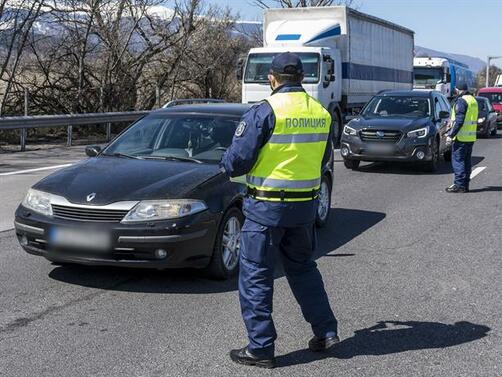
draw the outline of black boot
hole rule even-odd
[[[315,336],[310,340],[308,345],[310,350],[313,352],[319,352],[328,350],[340,342],[340,340],[338,336],[334,336],[325,338],[319,338]]]
[[[464,187],[458,186],[454,184],[445,189],[446,192],[451,193],[464,193],[469,192],[467,191],[469,190]]]
[[[275,368],[275,357],[269,358],[261,358],[252,354],[245,346],[245,348],[232,350],[230,353],[230,358],[235,362],[241,364],[260,367],[265,368]]]

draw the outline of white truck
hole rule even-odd
[[[267,9],[264,15],[263,34],[264,47],[250,49],[246,60],[241,62],[238,69],[238,76],[242,81],[242,103],[252,103],[261,101],[270,95],[271,91],[267,78],[272,60],[277,54],[288,51],[299,55],[304,65],[304,76],[303,86],[308,93],[320,101],[332,114],[335,143],[339,141],[343,124],[346,117],[357,113],[372,96],[383,90],[411,90],[413,83],[413,66],[414,32],[398,25],[354,10],[344,6],[285,9]]]
[[[497,87],[502,87],[502,74],[499,74],[496,79],[494,86]]]
[[[468,66],[455,60],[444,57],[430,57],[414,57],[414,88],[420,90],[428,90],[432,89],[440,92],[448,98],[451,98],[454,94],[454,90],[458,85],[466,83],[471,90],[476,87],[475,74],[470,70]]]

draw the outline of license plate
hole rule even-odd
[[[103,231],[95,229],[81,229],[69,228],[53,227],[49,233],[49,243],[53,246],[59,248],[63,248],[85,250],[102,252],[111,249],[111,236],[110,232]]]
[[[393,153],[394,151],[394,147],[393,145],[385,144],[369,144],[367,148],[368,152],[372,153],[381,154]]]

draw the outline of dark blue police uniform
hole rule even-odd
[[[461,188],[469,189],[470,178],[472,166],[471,161],[474,142],[462,142],[455,140],[452,145],[452,166],[454,173],[454,185]],[[453,126],[448,135],[453,138],[457,135],[463,125],[468,108],[468,104],[463,98],[459,97],[456,101],[455,106],[455,120]],[[471,93],[465,92],[466,95]]]
[[[245,198],[243,210],[246,218],[241,235],[239,290],[242,315],[247,329],[249,341],[248,348],[255,356],[266,358],[274,357],[274,342],[277,336],[272,317],[273,276],[275,263],[278,258],[282,262],[287,280],[306,320],[311,324],[314,335],[320,338],[337,336],[337,322],[331,309],[322,279],[313,256],[316,240],[314,223],[317,210],[317,200],[294,202],[277,202],[257,200],[249,196]],[[266,101],[255,105],[243,115],[241,127],[234,137],[232,144],[222,158],[221,166],[229,176],[234,177],[247,174],[254,166],[260,150],[269,139],[273,131],[275,119],[271,106]],[[273,93],[305,91],[300,85],[287,84],[276,89]],[[324,160],[328,159],[332,147],[328,145]]]

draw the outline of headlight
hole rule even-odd
[[[134,222],[151,221],[167,219],[174,219],[194,214],[203,211],[208,208],[203,201],[183,199],[177,200],[148,200],[142,201],[129,211],[122,221],[122,223]]]
[[[428,127],[424,127],[424,128],[417,129],[409,132],[407,134],[408,137],[413,138],[423,138],[427,136],[428,134]]]
[[[51,195],[48,193],[32,189],[29,189],[22,203],[23,206],[34,211],[47,216],[52,216],[52,209],[50,201]]]
[[[343,132],[347,135],[351,135],[353,136],[357,134],[357,131],[353,128],[347,125],[346,125]]]
[[[482,118],[478,118],[478,123],[483,123],[484,122],[486,118],[484,117],[480,117]]]

